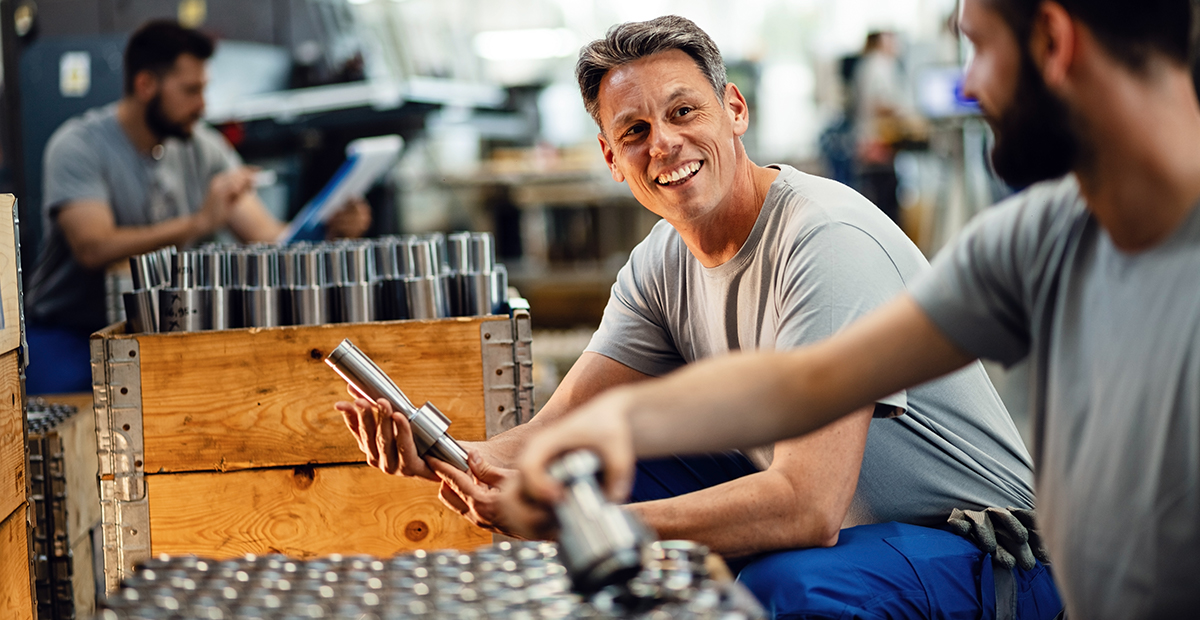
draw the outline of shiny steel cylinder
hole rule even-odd
[[[211,288],[190,288],[182,289],[171,287],[159,289],[159,320],[158,324],[160,332],[191,332],[209,329],[211,325],[210,306]]]
[[[332,368],[359,394],[372,401],[385,398],[408,418],[418,452],[422,457],[433,456],[449,463],[464,472],[469,471],[466,452],[448,433],[450,420],[429,402],[416,409],[403,391],[371,360],[346,338],[324,361]]]
[[[375,294],[376,285],[372,283],[353,283],[333,286],[334,299],[338,302],[338,322],[345,323],[352,323],[367,322],[375,320],[376,307]]]
[[[123,293],[123,301],[127,320],[126,333],[154,333],[158,331],[157,290],[145,289],[140,289],[130,292]]]
[[[496,264],[491,272],[492,300],[493,305],[492,310],[493,313],[504,313],[508,295],[508,273],[504,264]]]
[[[491,314],[493,306],[492,295],[492,278],[490,273],[470,272],[458,273],[456,278],[460,297],[459,316],[478,316]]]
[[[247,284],[243,289],[241,300],[243,312],[243,324],[247,327],[274,327],[279,325],[280,314],[278,304],[279,291],[278,286],[278,263],[275,253],[267,250],[256,250],[248,255]]]
[[[435,319],[449,317],[448,306],[439,278],[431,276],[405,278],[404,283],[408,308],[408,317],[414,319]]]
[[[407,246],[410,257],[410,275],[416,277],[429,277],[439,275],[441,272],[439,259],[435,252],[432,241],[419,239]]]
[[[491,272],[495,264],[495,257],[494,242],[491,233],[483,232],[477,232],[469,234],[468,245],[467,261],[468,268],[459,271]]]
[[[405,282],[402,278],[380,280],[377,300],[377,320],[397,320],[409,318],[408,300]]]
[[[592,451],[578,450],[566,454],[550,465],[549,474],[564,485],[564,499],[553,508],[560,527],[559,542],[559,556],[567,570],[575,590],[584,593],[592,593],[610,585],[626,583],[641,571],[643,548],[654,539],[652,534],[636,517],[608,501],[603,494],[598,477],[601,470],[600,460]]]
[[[470,251],[471,233],[467,232],[459,232],[446,235],[447,260],[447,264],[450,270],[456,272],[468,271],[472,270],[472,264],[470,258]]]
[[[202,267],[200,275],[203,286],[212,289],[209,299],[211,304],[209,313],[211,325],[210,329],[221,330],[230,328],[230,298],[231,268],[230,255],[224,251],[214,248],[202,252],[200,258]]]

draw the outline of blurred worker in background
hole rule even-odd
[[[124,98],[66,121],[52,136],[45,149],[43,214],[45,237],[25,295],[30,359],[26,387],[29,394],[90,391],[91,381],[87,335],[105,326],[105,268],[122,265],[128,258],[166,246],[189,247],[227,229],[241,242],[274,241],[285,226],[267,211],[254,191],[256,170],[245,165],[223,136],[202,122],[208,61],[215,48],[209,36],[171,21],[153,21],[143,26],[130,37],[124,56]],[[350,201],[329,224],[330,236],[355,237],[365,232],[371,222],[369,207],[360,200]]]
[[[599,331],[534,420],[482,443],[470,444],[472,476],[434,459],[425,464],[416,454],[406,419],[365,401],[338,403],[369,462],[389,473],[440,478],[446,503],[480,526],[505,531],[506,515],[497,508],[498,487],[529,436],[606,389],[663,375],[684,365],[741,350],[786,350],[824,339],[898,293],[929,265],[900,229],[867,200],[846,186],[781,165],[759,166],[749,159],[740,139],[750,126],[748,105],[736,85],[728,82],[720,52],[708,35],[687,19],[672,16],[619,25],[583,49],[575,70],[585,105],[600,129],[598,141],[615,181],[627,183],[641,205],[664,218],[634,251],[616,279]],[[783,617],[830,613],[831,607],[886,609],[901,615],[915,591],[936,614],[976,616],[994,607],[990,559],[967,540],[940,529],[955,508],[1032,507],[1030,459],[1016,430],[979,363],[944,380],[862,404],[854,415],[812,436],[740,452],[642,462],[630,507],[664,538],[694,539],[746,567],[739,578]],[[1027,618],[1053,618],[1059,601],[1048,571],[1030,556],[1011,583],[1025,605],[1041,609]],[[724,412],[733,419],[752,413],[736,406]]]
[[[855,106],[855,125],[857,136],[857,176],[860,191],[895,222],[899,223],[898,180],[895,169],[896,146],[907,137],[913,123],[899,62],[896,34],[885,31],[877,31],[868,34],[862,55],[856,63],[851,93]]]
[[[965,79],[965,94],[976,99],[995,133],[993,168],[1011,186],[1029,188],[980,216],[903,296],[821,344],[792,352],[727,357],[688,368],[665,380],[611,391],[530,440],[521,470],[528,487],[509,496],[511,515],[526,496],[553,502],[557,486],[546,476],[546,464],[562,451],[586,446],[604,455],[609,491],[619,496],[632,483],[635,455],[648,456],[749,446],[810,432],[886,395],[957,370],[983,356],[1009,365],[1029,358],[1039,513],[1069,617],[1092,620],[1195,617],[1200,607],[1200,206],[1200,109],[1190,68],[1198,28],[1193,0],[963,0],[960,28],[976,49]]]

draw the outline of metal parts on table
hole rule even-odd
[[[566,567],[576,589],[584,593],[596,592],[608,586],[625,584],[641,571],[643,548],[654,540],[653,534],[631,513],[608,501],[604,495],[599,482],[601,462],[594,452],[580,450],[565,454],[551,465],[549,474],[564,485],[565,497],[554,509],[560,529],[561,560]]]
[[[347,338],[326,357],[325,362],[332,368],[356,391],[365,398],[372,401],[385,398],[408,418],[416,446],[421,457],[430,455],[447,462],[464,472],[468,472],[467,453],[448,433],[450,420],[431,403],[427,402],[419,408],[415,407],[407,397],[385,373]]]
[[[632,581],[639,593],[608,590],[587,598],[571,591],[559,548],[550,543],[501,543],[466,553],[453,550],[419,551],[383,559],[366,556],[333,556],[309,560],[291,559],[281,555],[254,556],[222,561],[164,555],[148,562],[124,582],[120,591],[110,596],[100,620],[116,620],[184,618],[325,619],[456,618],[531,620],[541,618],[748,620],[766,617],[762,609],[742,585],[710,575],[704,560],[710,555],[704,547],[683,541],[649,548],[645,569]]]
[[[130,258],[133,291],[123,294],[128,333],[191,331],[245,327],[265,327],[485,315],[505,311],[507,270],[495,261],[493,237],[488,233],[467,233],[390,236],[372,240],[347,240],[315,244],[234,246],[209,244],[194,250],[176,251],[173,247]]]

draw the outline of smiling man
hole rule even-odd
[[[339,404],[369,461],[387,472],[443,478],[442,498],[476,523],[504,531],[506,515],[497,511],[495,489],[530,435],[607,388],[663,375],[689,363],[742,350],[786,350],[824,339],[903,290],[909,280],[928,268],[924,259],[900,229],[869,201],[842,185],[783,166],[758,166],[749,159],[740,139],[749,127],[749,107],[736,85],[727,82],[721,55],[709,37],[686,18],[667,17],[619,26],[583,49],[576,71],[585,106],[600,127],[599,144],[615,181],[627,183],[640,204],[663,218],[621,269],[598,332],[551,399],[531,422],[471,448],[472,478],[440,462],[416,459],[403,415],[378,424],[367,401]],[[1033,507],[1029,458],[1015,428],[979,364],[938,382],[881,397],[813,436],[740,452],[642,462],[631,507],[664,538],[693,538],[748,567],[741,577],[781,614],[870,607],[869,601],[888,601],[889,608],[978,616],[992,590],[990,562],[968,542],[936,528],[957,508]],[[1058,601],[1047,570],[1037,564],[1018,572],[1022,592],[1050,608]],[[731,407],[724,413],[736,420],[753,412]],[[779,552],[787,549],[835,546],[831,549]]]
[[[1191,74],[1198,10],[1192,0],[964,0],[960,27],[976,47],[964,90],[977,98],[996,134],[993,164],[1006,181],[1029,188],[980,216],[909,291],[831,339],[793,352],[734,356],[694,365],[664,380],[611,391],[529,440],[521,463],[525,490],[506,496],[510,526],[537,524],[539,510],[518,520],[525,496],[552,502],[559,491],[546,474],[546,464],[564,450],[587,446],[605,456],[609,491],[620,497],[633,478],[633,457],[724,449],[801,436],[886,395],[960,369],[982,356],[1010,364],[1030,360],[1040,517],[1070,618],[1115,619],[1194,617],[1200,606],[1200,302],[1200,109]]]
[[[30,394],[74,392],[92,389],[87,336],[106,325],[104,271],[109,265],[168,245],[186,247],[227,229],[241,241],[274,241],[285,226],[267,211],[254,192],[254,170],[245,166],[224,137],[201,121],[205,107],[207,63],[215,44],[207,35],[170,21],[152,21],[131,35],[124,54],[124,96],[119,101],[67,121],[49,138],[44,157],[43,244],[30,280],[26,301],[31,355],[26,389]],[[329,223],[332,236],[359,236],[370,226],[370,212],[364,201],[353,200]]]

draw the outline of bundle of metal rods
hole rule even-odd
[[[681,541],[667,541],[650,546],[645,569],[624,588],[611,588],[586,598],[571,591],[566,569],[557,559],[557,547],[549,543],[502,543],[467,553],[451,550],[431,552],[419,551],[386,559],[361,556],[298,560],[276,555],[221,561],[164,556],[148,562],[124,582],[121,590],[109,596],[101,620],[214,619],[309,619],[384,620],[394,618],[499,618],[510,619],[577,618],[647,618],[746,620],[764,617],[761,607],[743,587],[730,580],[715,580],[707,567],[707,548]]]
[[[507,288],[507,269],[496,261],[491,233],[464,232],[449,235],[391,236],[375,239],[281,245],[205,245],[193,250],[178,251],[172,247],[130,258],[133,291],[123,294],[128,333],[216,330],[244,327],[266,327],[486,315],[503,310]]]

